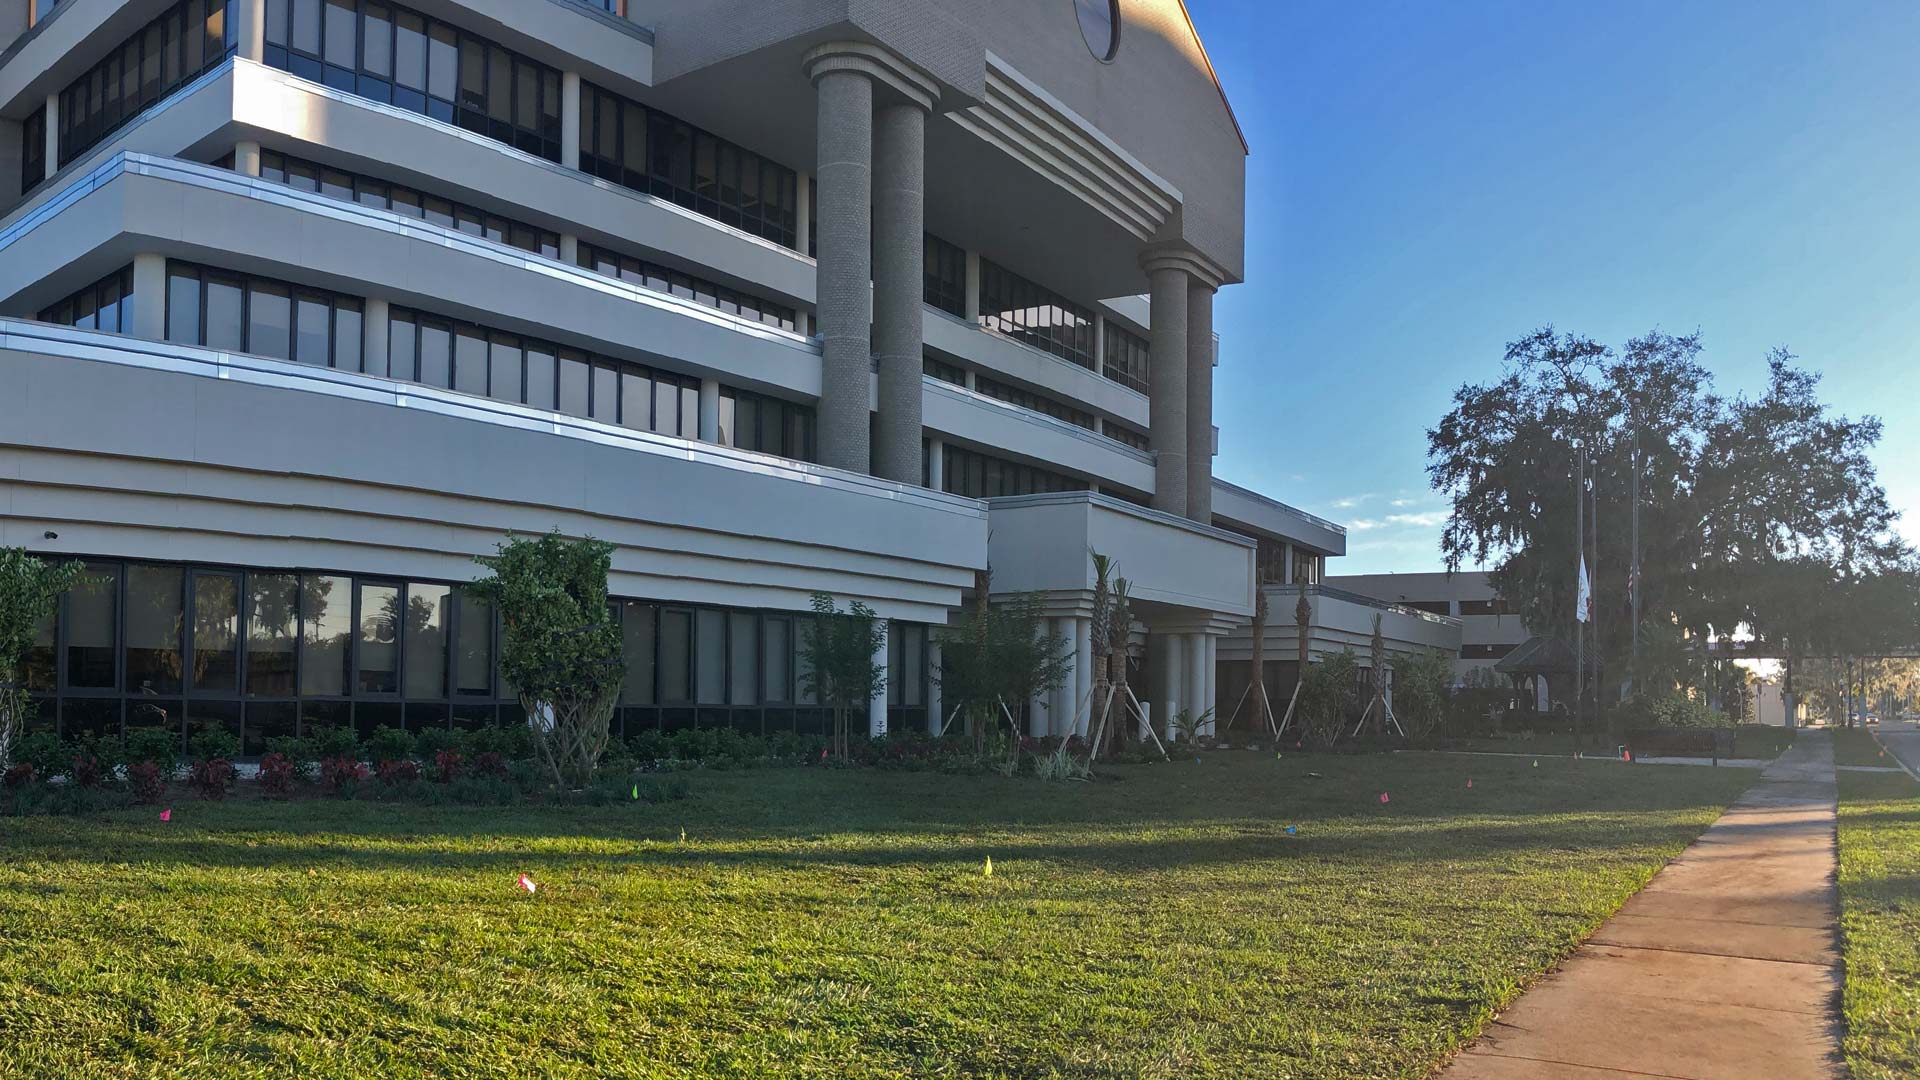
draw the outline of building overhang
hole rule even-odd
[[[1054,614],[1090,613],[1096,580],[1091,553],[1112,557],[1116,575],[1128,580],[1135,618],[1156,626],[1175,622],[1223,630],[1252,616],[1255,544],[1244,537],[1089,491],[991,498],[989,555],[995,595],[1030,593],[1042,596]]]
[[[1377,617],[1385,650],[1390,657],[1437,651],[1457,657],[1462,637],[1462,620],[1391,604],[1321,585],[1269,585],[1261,587],[1269,605],[1263,653],[1269,662],[1297,661],[1300,633],[1295,611],[1303,592],[1308,602],[1307,641],[1309,658],[1313,662],[1348,649],[1367,660]],[[1247,660],[1251,654],[1251,625],[1239,628],[1221,644],[1221,659]]]

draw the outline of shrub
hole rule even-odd
[[[402,728],[384,726],[376,729],[367,741],[366,748],[369,758],[378,763],[412,761],[415,750],[415,738]]]
[[[376,778],[381,785],[388,788],[416,783],[420,778],[421,772],[419,764],[409,759],[389,759],[379,762]]]
[[[1350,650],[1344,650],[1308,666],[1300,686],[1296,717],[1307,742],[1323,748],[1330,747],[1337,741],[1360,707],[1359,658]]]
[[[45,782],[62,773],[68,762],[69,753],[54,733],[49,731],[38,731],[21,738],[15,747],[14,758],[16,765],[30,765],[30,778]]]
[[[105,772],[100,758],[91,752],[76,752],[70,760],[68,774],[74,784],[82,788],[95,788],[101,784]]]
[[[188,784],[197,791],[203,799],[223,800],[237,779],[237,771],[229,759],[222,757],[213,757],[197,760],[192,764],[189,774]]]
[[[344,756],[332,756],[321,760],[321,778],[324,785],[342,797],[351,797],[358,784],[366,779],[368,774],[366,766],[354,757]]]
[[[25,761],[21,761],[7,768],[3,777],[4,786],[11,791],[18,791],[32,783],[35,778],[35,770],[32,764]]]
[[[475,754],[495,753],[505,760],[515,760],[529,757],[533,752],[531,731],[525,723],[502,723],[479,728],[469,736],[469,746]]]
[[[277,756],[285,760],[290,785],[293,780],[311,776],[319,759],[311,739],[282,736],[268,739],[264,745],[268,756]],[[265,768],[265,756],[261,766]]]
[[[257,778],[262,790],[271,795],[283,797],[291,793],[297,773],[293,760],[286,753],[270,751],[261,758]]]
[[[157,803],[164,793],[166,785],[166,774],[159,765],[149,759],[130,763],[126,768],[128,788],[137,800],[144,803]]]
[[[125,742],[125,760],[129,763],[151,763],[157,767],[163,778],[171,779],[179,763],[180,747],[178,734],[170,730],[157,728],[144,728],[128,732]]]
[[[474,775],[487,778],[504,779],[508,772],[506,759],[498,752],[489,750],[476,754],[472,763],[471,770]]]
[[[332,758],[346,758],[358,761],[360,754],[360,747],[353,729],[342,727],[319,727],[308,737],[314,757],[322,761]]]
[[[415,756],[422,761],[436,761],[441,752],[451,751],[463,757],[467,756],[472,739],[467,732],[447,728],[435,727],[422,730],[415,739]]]
[[[189,738],[189,749],[194,759],[201,762],[222,759],[229,762],[238,757],[241,749],[239,739],[223,727],[202,729]]]
[[[447,784],[458,778],[465,770],[465,758],[457,749],[446,748],[438,751],[434,754],[435,780],[441,784]]]
[[[1734,721],[1725,714],[1710,707],[1704,700],[1679,693],[1656,696],[1636,695],[1613,710],[1612,719],[1616,727],[1627,729],[1655,727],[1681,729],[1713,729],[1734,727]]]

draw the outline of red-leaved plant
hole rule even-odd
[[[90,754],[77,754],[72,758],[70,776],[75,785],[84,788],[93,788],[101,783],[103,776],[103,768],[98,758]]]
[[[144,761],[130,764],[126,767],[127,779],[130,790],[138,801],[145,803],[155,803],[159,801],[165,789],[165,778],[160,767],[152,761]]]
[[[275,796],[286,796],[291,792],[296,776],[294,764],[284,753],[273,752],[263,755],[260,761],[257,779],[262,791]]]
[[[237,770],[228,759],[220,757],[194,761],[190,769],[189,783],[204,800],[223,800],[237,779]]]
[[[506,762],[502,754],[492,751],[477,754],[472,763],[472,771],[479,775],[497,778],[506,776],[507,770]]]
[[[419,764],[409,759],[382,760],[378,765],[377,780],[384,785],[392,785],[413,782],[419,780],[421,773]]]
[[[366,766],[354,758],[342,755],[324,759],[321,764],[322,781],[337,793],[342,792],[366,778],[368,774]]]
[[[464,771],[465,764],[464,756],[456,750],[444,749],[435,753],[436,781],[444,785],[450,783]]]
[[[32,782],[34,778],[34,769],[30,763],[20,762],[7,769],[4,775],[4,786],[10,790],[17,790]]]

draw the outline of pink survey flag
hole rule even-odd
[[[1379,802],[1386,805],[1390,800],[1388,792],[1382,792],[1379,797]]]
[[[159,817],[162,822],[170,822],[172,812],[170,808],[161,811]]]
[[[529,875],[523,872],[519,875],[517,883],[518,887],[522,888],[530,894],[536,893],[537,887],[536,883],[531,879]]]
[[[1473,780],[1469,777],[1466,782],[1466,787],[1470,789],[1473,787]]]

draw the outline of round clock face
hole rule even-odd
[[[1095,58],[1102,62],[1111,61],[1117,52],[1119,42],[1120,20],[1118,10],[1118,0],[1074,0],[1080,28],[1086,43]]]

